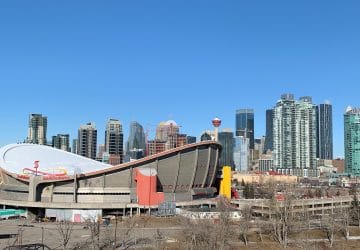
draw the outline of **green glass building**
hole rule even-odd
[[[345,172],[354,176],[360,176],[360,108],[354,108],[348,107],[344,115],[344,138],[345,160]]]

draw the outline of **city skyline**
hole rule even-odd
[[[97,143],[101,143],[105,140],[105,136],[102,134],[106,132],[106,124],[108,120],[113,118],[107,118],[105,124],[96,127],[99,131],[97,138]],[[149,140],[155,139],[156,135],[156,126],[152,124],[146,123],[149,127],[147,128],[149,132]],[[190,134],[190,136],[195,136],[197,139],[197,141],[200,141],[200,137],[205,130],[212,130],[213,127],[209,121],[208,126],[204,125],[204,128],[197,134]],[[74,131],[64,131],[62,130],[64,134],[70,134],[70,140],[77,139],[78,133],[77,129]],[[231,129],[235,136],[236,126],[236,118],[234,118],[234,127],[224,127],[222,124],[219,131],[220,133],[224,129],[226,130]],[[255,127],[255,138],[260,138],[266,135],[266,121],[263,125],[264,134],[258,134]],[[124,132],[124,138],[129,135],[130,130],[125,128],[133,122],[139,122],[137,121],[130,121],[129,124],[125,124],[125,126],[122,130],[127,132]],[[62,133],[56,132],[52,133],[47,131],[46,137],[50,138],[47,143],[51,144],[51,137]],[[20,143],[25,142],[28,138],[23,139],[19,138],[19,140],[8,143],[8,144],[13,143]],[[334,158],[344,158],[345,152],[341,152],[343,153],[338,155],[334,154]],[[50,117],[46,114],[43,114],[38,112],[39,115],[43,115],[47,120]],[[85,123],[90,123],[98,124],[90,119],[88,122],[82,122]],[[47,127],[47,130],[52,132],[51,125]],[[187,131],[186,126],[181,126],[183,131]],[[256,125],[256,111],[254,111],[254,119]],[[124,150],[126,146],[126,140],[123,143]],[[234,113],[238,112],[239,109],[237,109],[232,112]],[[336,145],[334,142],[334,153],[335,151]],[[124,125],[121,119],[119,119],[120,122]],[[265,121],[266,119],[266,109],[265,111]],[[328,100],[325,101],[331,104]],[[346,110],[345,110],[342,115],[343,116]],[[341,143],[344,144],[343,140]],[[7,144],[0,145],[3,146]],[[34,114],[32,113],[30,116]]]
[[[234,111],[245,106],[255,110],[255,138],[265,135],[265,113],[282,93],[292,93],[296,96],[312,96],[315,103],[331,102],[333,109],[334,158],[344,155],[344,140],[343,115],[347,106],[360,106],[357,95],[359,74],[360,35],[356,30],[360,19],[359,15],[360,3],[354,1],[346,4],[325,1],[293,3],[286,1],[276,1],[259,3],[242,3],[234,0],[224,3],[208,1],[181,3],[160,1],[128,3],[110,1],[106,4],[91,2],[66,3],[46,2],[29,3],[13,1],[0,3],[0,21],[2,30],[0,68],[0,82],[2,87],[1,108],[0,145],[23,141],[26,136],[27,117],[31,113],[41,113],[48,117],[48,139],[53,135],[70,133],[70,138],[75,140],[78,126],[93,120],[99,129],[98,142],[104,142],[103,133],[107,119],[113,117],[119,119],[124,126],[124,136],[128,137],[128,127],[131,121],[137,121],[153,134],[157,124],[164,120],[175,120],[182,128],[182,133],[199,137],[204,130],[212,128],[211,119],[217,116],[223,120],[221,128],[235,129]]]

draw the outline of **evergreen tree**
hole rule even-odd
[[[243,194],[243,195],[245,199],[249,199],[250,191],[250,187],[248,183],[246,183],[244,187]]]
[[[352,221],[354,224],[359,226],[360,228],[360,202],[357,197],[356,193],[354,193],[353,197],[353,201],[351,202],[350,213],[350,214]]]
[[[244,179],[242,179],[241,183],[241,187],[242,185],[244,188],[245,184],[245,183]]]
[[[312,189],[308,189],[308,195],[307,193],[308,198],[314,198],[314,195],[312,191],[310,190]]]
[[[321,188],[317,188],[315,192],[315,194],[317,198],[321,198],[323,195],[322,189]]]
[[[252,185],[250,185],[249,190],[249,197],[250,199],[254,199],[255,195],[254,186]]]

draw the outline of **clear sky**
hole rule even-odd
[[[198,136],[204,129],[211,128],[211,119],[218,115],[223,121],[222,128],[235,128],[235,109],[248,107],[255,109],[255,135],[260,136],[265,133],[265,109],[273,107],[282,93],[291,92],[297,97],[311,95],[316,104],[328,100],[333,104],[334,142],[334,155],[343,157],[343,113],[347,105],[360,106],[360,1],[338,1],[300,1],[278,0],[190,1],[147,1],[28,1],[6,0],[0,2],[0,145],[21,141],[27,136],[28,113],[42,113],[48,116],[48,137],[58,133],[69,133],[74,138],[80,125],[92,120],[97,124],[101,144],[107,118],[119,118],[123,123],[126,139],[130,120],[137,120],[152,132],[155,125],[164,120],[173,119],[182,126],[182,132]]]

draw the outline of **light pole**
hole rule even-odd
[[[34,163],[35,172],[35,176],[37,176],[39,165],[39,160],[35,160]]]

